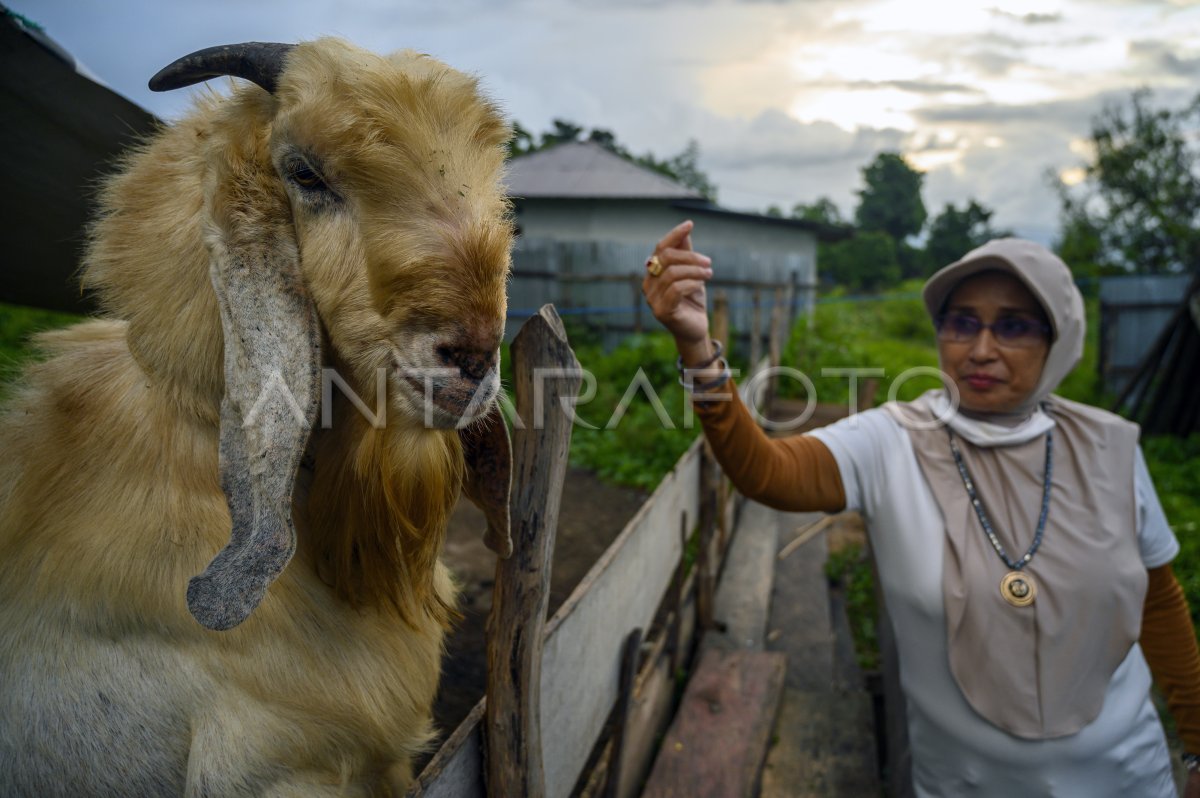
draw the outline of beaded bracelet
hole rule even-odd
[[[694,373],[708,367],[719,359],[721,366],[721,372],[715,379],[707,382],[697,383],[685,379],[686,374],[681,374],[679,382],[687,391],[694,393],[698,391],[704,393],[720,387],[733,376],[726,360],[719,357],[696,369],[690,369],[686,371]]]
[[[689,367],[685,367],[681,355],[676,359],[676,368],[682,376],[685,371],[700,371],[707,368],[720,359],[723,353],[723,346],[721,342],[711,338],[710,341],[713,346],[713,355],[707,360],[695,366]]]

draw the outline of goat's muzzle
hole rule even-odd
[[[419,405],[426,424],[441,428],[458,426],[473,421],[486,411],[499,390],[498,347],[485,348],[459,339],[442,339],[432,344],[432,367],[414,367],[396,357],[397,374],[410,390]]]

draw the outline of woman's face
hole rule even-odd
[[[1014,412],[1030,395],[1038,383],[1049,349],[1050,331],[1044,312],[1032,293],[1016,278],[1006,272],[986,271],[969,277],[956,286],[945,306],[937,335],[942,368],[958,387],[962,408],[982,413]]]

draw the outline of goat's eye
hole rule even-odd
[[[306,190],[313,191],[327,191],[328,188],[321,176],[305,163],[302,162],[292,165],[289,171],[289,176],[297,185]]]

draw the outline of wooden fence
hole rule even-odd
[[[642,298],[643,263],[650,247],[611,241],[562,241],[521,239],[513,254],[514,267],[509,288],[509,318],[517,324],[533,315],[542,304],[554,304],[563,317],[571,317],[600,332],[608,345],[625,335],[659,328]],[[709,284],[713,290],[725,292],[730,326],[737,339],[745,343],[757,341],[760,352],[770,337],[767,322],[770,306],[781,305],[789,328],[799,313],[811,311],[816,297],[815,264],[797,259],[768,258],[742,248],[706,248],[705,253],[713,257],[715,274]]]
[[[740,502],[698,437],[550,620],[543,626],[550,558],[571,430],[565,419],[543,425],[513,425],[514,481],[512,492],[513,558],[498,564],[492,613],[488,623],[489,678],[487,695],[450,736],[417,779],[408,796],[457,798],[516,796],[563,798],[572,794],[625,798],[636,794],[653,761],[655,739],[670,721],[676,671],[690,660],[697,629],[712,626],[713,592]],[[569,396],[578,386],[575,362],[555,308],[546,306],[525,324],[513,343],[516,407],[521,419],[529,418],[535,369],[558,369],[541,407],[558,408],[557,396]],[[697,557],[689,570],[684,553],[694,536]],[[752,397],[743,386],[743,400],[761,407],[767,390]],[[728,320],[718,302],[715,330],[728,329]],[[778,352],[782,325],[775,324],[771,352]],[[778,364],[764,357],[757,367]]]

